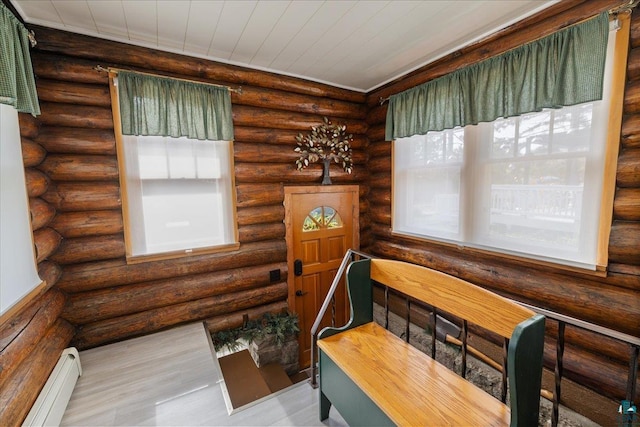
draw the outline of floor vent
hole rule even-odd
[[[71,347],[64,350],[61,355],[59,360],[31,409],[22,426],[58,426],[61,420],[78,378],[82,373],[78,351],[75,348]]]

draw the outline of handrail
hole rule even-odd
[[[518,304],[531,310],[550,318],[587,330],[622,341],[635,346],[640,346],[640,337],[637,337],[595,324],[565,315],[549,310],[517,301],[513,300]]]
[[[640,350],[640,338],[605,327],[549,310],[517,301],[514,301],[520,305],[545,316],[558,322],[558,338],[556,342],[556,354],[558,355],[554,372],[555,388],[553,394],[553,399],[552,416],[551,423],[552,427],[557,427],[559,416],[558,409],[561,398],[561,389],[560,385],[563,374],[563,368],[562,357],[565,345],[564,341],[565,325],[567,324],[624,342],[630,346],[630,354],[629,373],[627,377],[626,401],[632,402],[636,393],[636,386],[638,366],[638,361]],[[632,425],[631,419],[628,419],[628,426]]]
[[[327,310],[334,296],[335,292],[348,265],[355,260],[355,256],[358,256],[362,259],[371,259],[376,257],[371,255],[351,249],[348,249],[344,256],[339,268],[337,271],[330,288],[311,329],[311,346],[310,353],[311,375],[310,382],[313,389],[318,387],[316,376],[317,376],[317,367],[315,362],[315,358],[317,342],[317,337],[318,329]]]

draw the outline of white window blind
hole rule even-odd
[[[0,218],[0,314],[4,314],[17,303],[37,288],[42,282],[37,273],[35,256],[24,170],[19,127],[18,113],[13,107],[0,103],[0,204],[2,211]]]
[[[236,243],[233,196],[230,165],[231,143],[226,141],[207,141],[155,136],[123,136],[126,177],[128,229],[130,256],[136,256],[227,245]]]
[[[481,124],[394,140],[393,161],[393,230],[398,233],[446,241],[461,245],[493,250],[591,269],[595,269],[601,196],[603,189],[604,157],[610,100],[611,65],[616,35],[610,34],[603,100],[554,110],[547,110]]]

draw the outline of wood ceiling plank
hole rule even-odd
[[[329,70],[336,64],[343,63],[355,53],[364,49],[371,48],[366,44],[370,39],[383,32],[385,27],[392,25],[397,25],[395,21],[400,17],[408,14],[418,5],[417,2],[401,2],[390,7],[390,2],[373,1],[360,3],[355,8],[350,11],[349,15],[355,15],[360,17],[351,23],[351,29],[349,34],[333,44],[332,48],[321,61],[316,61],[313,66],[314,72],[321,73],[325,73]],[[367,9],[363,12],[363,7]]]
[[[216,28],[208,54],[213,57],[228,60],[230,59],[234,49],[244,30],[258,1],[226,1],[224,4],[221,17]]]
[[[231,56],[232,61],[244,63],[250,63],[255,55],[262,45],[264,41],[274,29],[289,4],[289,0],[273,0],[267,3],[265,2],[259,2],[253,12],[244,30],[235,47]]]
[[[190,6],[192,2],[188,1],[173,0],[171,1],[165,0],[158,3],[157,13],[158,23],[158,45],[165,46],[170,49],[182,51],[184,46],[188,23]]]
[[[92,0],[88,5],[92,15],[96,22],[97,29],[100,34],[111,36],[128,38],[126,22],[123,8],[119,2],[116,6],[112,0]]]
[[[79,1],[69,0],[54,0],[53,5],[62,19],[64,25],[68,27],[91,31],[97,31],[97,28],[89,8],[86,0]]]
[[[185,38],[185,42],[183,47],[186,52],[192,52],[202,55],[206,55],[209,50],[216,28],[218,24],[224,3],[222,0],[214,1],[192,1],[190,9],[189,22]]]
[[[323,4],[320,2],[292,1],[282,15],[273,31],[269,34],[252,60],[251,64],[256,66],[272,68],[272,64],[303,29],[306,24]]]
[[[341,1],[339,2],[326,2],[319,8],[305,25],[303,30],[295,36],[272,64],[273,68],[294,73],[297,71],[292,66],[307,50],[312,49],[319,39],[321,39],[333,25],[336,19],[338,19],[355,4],[355,1]]]
[[[27,21],[25,22],[41,25],[48,25],[50,26],[57,25],[57,29],[64,24],[56,9],[51,1],[35,2],[29,2],[25,1],[17,2],[12,2],[18,13]]]
[[[150,43],[157,46],[158,42],[157,11],[156,2],[152,1],[136,0],[129,0],[122,3],[124,10],[128,33],[129,40],[134,41]]]

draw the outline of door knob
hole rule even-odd
[[[295,294],[295,295],[299,297],[304,295],[308,293],[306,292],[301,291],[303,290],[297,290]]]

